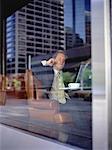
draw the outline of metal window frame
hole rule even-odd
[[[92,112],[92,117],[93,137],[93,149],[96,150],[105,150],[112,149],[111,139],[112,139],[111,127],[112,123],[111,114],[111,108],[112,104],[111,100],[112,96],[112,62],[111,45],[111,41],[110,22],[110,0],[92,0],[91,2],[92,10],[91,15],[92,13],[92,65],[93,81],[93,93]]]

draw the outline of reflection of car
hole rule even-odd
[[[91,83],[92,85],[92,76],[91,67],[91,63],[89,59],[88,61],[81,63],[78,74],[76,78],[76,79],[75,83],[79,83],[80,85],[80,89],[79,87],[72,92],[73,96],[82,97],[85,99],[83,100],[91,100],[92,98],[91,85],[92,87]]]

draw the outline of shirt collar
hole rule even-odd
[[[55,69],[54,67],[53,69],[56,76],[60,71]]]

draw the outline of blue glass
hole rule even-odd
[[[7,18],[7,22],[15,18],[15,14],[12,15]]]
[[[74,33],[74,34],[78,34],[80,38],[82,38],[84,42],[85,40],[85,0],[64,0],[64,21],[65,27],[71,27],[73,29]]]
[[[75,14],[75,19],[74,17],[75,21],[74,24],[73,24],[75,32],[75,33],[79,34],[79,37],[83,39],[84,42],[85,40],[85,0],[75,0],[75,4],[74,2],[75,6],[74,5]]]
[[[65,27],[69,27],[73,28],[73,13],[72,0],[64,0],[64,21]]]
[[[7,34],[7,38],[9,38],[13,36],[14,38],[15,36],[15,32],[13,30],[12,32],[8,32]]]

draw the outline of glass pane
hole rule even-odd
[[[7,18],[6,32],[7,50],[7,76],[0,76],[0,98],[0,102],[2,106],[1,109],[0,122],[21,129],[23,129],[38,136],[38,134],[53,140],[54,142],[58,141],[67,146],[76,146],[87,149],[92,149],[92,117],[91,113],[92,95],[92,86],[91,79],[92,81],[91,60],[91,17],[90,0],[83,1],[81,0],[60,0],[56,1],[52,0],[33,0],[26,6],[25,6],[16,12],[11,16]]]

